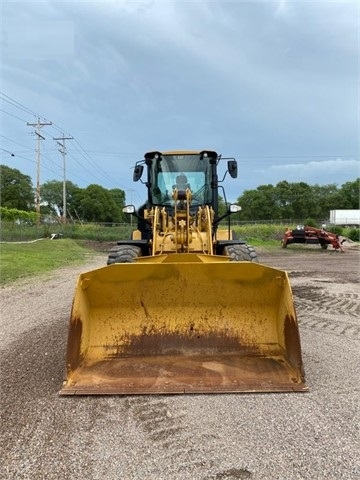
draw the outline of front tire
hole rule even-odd
[[[230,257],[230,262],[249,261],[255,263],[259,263],[257,255],[254,248],[246,244],[237,244],[233,245],[229,245],[224,248],[224,255]]]
[[[113,247],[110,251],[108,256],[107,265],[118,263],[133,263],[138,256],[140,256],[141,249],[139,247],[131,245],[120,245]]]

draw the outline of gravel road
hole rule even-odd
[[[360,326],[359,249],[348,245],[344,254],[330,250],[289,248],[272,254],[258,252],[261,263],[288,271],[297,307],[306,377],[310,393],[247,394],[166,396],[59,397],[58,392],[62,383],[68,320],[77,274],[105,264],[105,255],[92,257],[86,266],[60,269],[45,277],[0,289],[1,315],[1,443],[2,455],[0,479],[13,479],[168,480],[235,480],[240,479],[263,480],[354,480],[360,478],[359,445],[359,376]]]

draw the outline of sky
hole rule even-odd
[[[1,4],[0,111],[1,116],[0,163],[19,170],[32,178],[33,184],[54,180],[69,180],[82,188],[95,183],[108,189],[119,188],[125,190],[127,203],[141,204],[146,198],[146,186],[132,181],[133,165],[149,151],[210,149],[238,161],[238,179],[227,176],[224,183],[228,201],[235,201],[245,191],[284,180],[322,185],[335,184],[339,186],[360,177],[360,1],[295,0],[257,1],[228,0],[50,1],[45,0],[21,2],[3,0]],[[37,121],[53,124],[40,127],[40,168],[37,163],[37,135],[33,126]],[[60,146],[54,138],[67,137],[65,170]],[[221,162],[220,172],[224,171],[226,162]]]

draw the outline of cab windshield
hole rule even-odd
[[[164,155],[158,159],[154,159],[151,167],[152,203],[160,205],[171,205],[174,203],[172,199],[172,193],[174,189],[183,190],[190,189],[192,193],[192,205],[201,205],[211,203],[211,170],[209,162],[209,158],[202,158],[197,154],[184,154],[182,155]]]

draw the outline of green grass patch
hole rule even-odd
[[[232,226],[232,228],[239,237],[245,240],[250,244],[259,244],[264,245],[264,243],[268,243],[270,245],[280,244],[282,238],[283,238],[286,226],[282,225],[264,224],[255,224],[251,225]],[[291,225],[290,228],[294,228]]]
[[[4,242],[27,241],[44,238],[49,238],[54,233],[59,233],[65,238],[99,241],[116,241],[130,238],[132,230],[136,229],[136,225],[124,224],[111,225],[93,224],[43,224],[39,225],[33,224],[18,224],[14,222],[2,221],[0,231],[0,240]]]
[[[0,245],[0,285],[2,285],[21,279],[45,273],[64,266],[80,264],[94,252],[81,246],[73,240],[69,239],[59,239],[55,240],[45,239],[30,243],[12,243]]]

